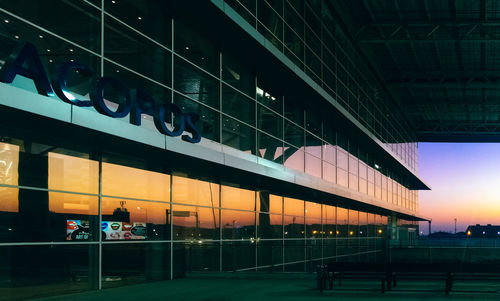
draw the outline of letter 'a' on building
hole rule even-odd
[[[388,117],[382,122],[392,129],[365,127],[364,116],[356,114],[341,99],[354,99],[343,82],[334,83],[336,78],[363,78],[358,68],[332,68],[332,61],[361,61],[361,53],[336,53],[335,48],[356,49],[349,38],[333,42],[330,27],[342,30],[333,16],[329,1],[307,1],[299,8],[289,1],[279,1],[273,9],[265,0],[249,6],[241,1],[148,0],[140,1],[54,1],[49,5],[21,0],[1,3],[0,76],[0,249],[3,257],[0,279],[7,283],[2,295],[18,300],[179,278],[193,271],[239,272],[244,271],[311,272],[317,264],[333,261],[375,262],[381,258],[389,239],[411,242],[418,231],[418,221],[427,219],[418,212],[418,190],[429,189],[416,173],[417,144],[413,130]],[[388,107],[383,97],[368,97],[356,106]],[[363,84],[353,81],[356,91],[381,91],[378,83]],[[406,137],[386,141],[374,137]],[[405,152],[392,152],[394,144]]]

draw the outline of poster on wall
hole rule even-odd
[[[102,239],[109,240],[132,240],[130,239],[138,240],[142,240],[146,239],[147,232],[146,223],[138,222],[130,223],[124,222],[106,221],[102,221],[101,228],[104,234]]]
[[[89,238],[90,233],[89,228],[89,221],[75,220],[67,220],[66,239],[69,240],[79,241],[84,240],[88,240]]]

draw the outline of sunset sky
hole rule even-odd
[[[454,218],[457,218],[457,231],[464,231],[469,224],[492,224],[500,225],[500,143],[419,143],[419,176],[432,187],[432,191],[419,191],[420,214],[432,218],[432,231],[454,231]],[[425,235],[428,231],[427,223],[420,223],[420,229]]]

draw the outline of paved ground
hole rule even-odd
[[[223,275],[217,274],[205,275],[196,274],[188,275],[187,278],[169,281],[149,283],[62,296],[38,299],[47,301],[66,300],[77,301],[98,300],[112,301],[141,300],[207,301],[212,300],[223,301],[232,300],[243,301],[288,300],[292,301],[319,300],[414,300],[500,300],[500,283],[477,282],[457,283],[454,286],[455,291],[446,297],[443,292],[444,283],[438,282],[400,282],[397,289],[382,295],[379,291],[380,283],[372,281],[352,280],[344,282],[341,289],[321,293],[315,289],[315,274],[231,274],[227,273]]]

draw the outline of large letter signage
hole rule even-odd
[[[0,71],[0,81],[6,83],[12,83],[17,75],[31,79],[34,83],[39,94],[46,96],[51,96],[55,94],[63,101],[76,106],[84,107],[93,106],[98,113],[114,118],[122,118],[130,114],[130,124],[141,126],[141,114],[153,116],[155,127],[163,134],[174,137],[182,136],[182,140],[197,144],[201,139],[201,131],[195,126],[200,116],[195,113],[183,113],[179,107],[170,102],[158,103],[146,92],[139,90],[131,90],[117,78],[111,77],[97,77],[89,67],[78,62],[65,62],[59,68],[56,76],[51,85],[34,45],[30,43],[26,43],[9,56],[4,67]],[[93,77],[89,90],[90,100],[86,99],[82,100],[76,99],[67,89],[67,78],[70,72],[77,72],[86,77]],[[105,87],[110,88],[119,96],[117,109],[113,110],[107,105],[113,101],[106,101],[104,97]],[[173,131],[167,127],[167,121],[172,114],[174,118],[172,123]],[[192,135],[181,135],[186,131]]]

